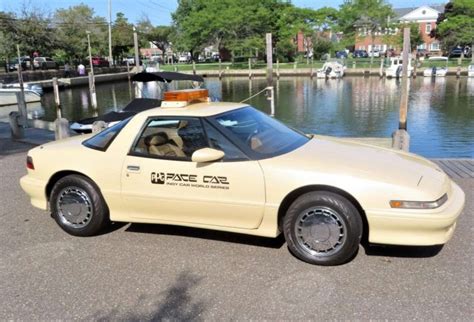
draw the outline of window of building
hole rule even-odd
[[[439,49],[439,43],[432,43],[430,46],[430,50],[433,51],[439,51],[440,47]]]
[[[431,25],[432,24],[428,23],[425,28],[426,28],[425,32],[427,33],[425,34],[430,34],[431,30]]]

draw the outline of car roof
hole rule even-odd
[[[154,108],[144,111],[138,114],[146,117],[155,116],[179,116],[202,117],[206,117],[216,115],[248,106],[248,104],[242,103],[220,102],[206,102],[200,103],[190,104],[184,107],[160,107]]]

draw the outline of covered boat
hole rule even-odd
[[[152,98],[135,98],[130,102],[120,111],[113,111],[97,117],[86,118],[71,124],[70,129],[78,133],[88,133],[92,132],[93,123],[97,121],[102,121],[106,123],[108,127],[113,125],[120,121],[145,110],[161,106],[161,100]],[[172,81],[190,81],[202,83],[204,80],[201,76],[189,74],[185,74],[174,72],[140,72],[131,77],[131,81],[142,82],[160,81],[158,82],[168,83]]]
[[[336,61],[331,61],[333,62],[326,62],[321,69],[317,70],[317,78],[342,78],[344,74],[344,69],[345,69],[344,65]]]
[[[430,66],[426,68],[423,72],[424,77],[445,77],[447,73],[448,69],[447,67],[448,61],[448,57],[438,56],[433,56],[428,59],[429,63],[430,61]]]
[[[388,78],[400,78],[402,77],[403,67],[403,62],[402,57],[397,56],[399,57],[390,57],[390,62],[389,66],[385,68],[385,76]],[[413,68],[411,64],[411,59],[409,59],[408,62],[408,67],[407,69],[408,75],[410,78],[413,70]]]

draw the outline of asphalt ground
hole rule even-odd
[[[97,320],[155,320],[304,319],[325,320],[330,319],[473,320],[473,243],[474,179],[456,179],[468,196],[465,210],[460,218],[453,238],[443,249],[398,247],[360,247],[357,257],[348,264],[335,267],[318,267],[301,262],[289,253],[283,239],[267,239],[227,233],[162,225],[117,224],[101,236],[86,238],[72,237],[63,232],[47,213],[32,207],[19,185],[19,179],[26,171],[24,166],[26,150],[32,146],[0,138],[0,320],[31,320],[74,319]]]

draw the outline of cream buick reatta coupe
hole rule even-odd
[[[437,165],[417,155],[328,137],[307,135],[294,130],[250,106],[240,103],[211,103],[207,97],[207,90],[167,91],[161,107],[144,111],[96,134],[78,136],[42,145],[29,151],[27,158],[28,174],[21,179],[21,186],[30,197],[33,205],[45,210],[49,209],[60,227],[71,235],[88,236],[96,234],[110,222],[154,223],[187,226],[269,237],[275,237],[283,233],[290,251],[301,260],[317,265],[336,265],[349,261],[357,252],[362,236],[367,235],[369,243],[399,245],[440,245],[446,243],[452,236],[465,199],[464,193]]]

